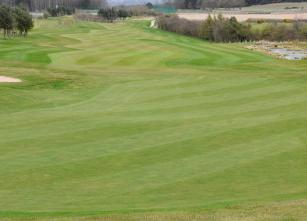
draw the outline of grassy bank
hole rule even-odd
[[[227,210],[223,219],[224,208],[238,208],[237,218],[250,205],[261,205],[256,211],[260,216],[267,209],[290,204],[289,214],[282,210],[272,217],[303,220],[305,213],[296,212],[295,208],[306,208],[305,200],[307,196],[307,140],[306,136],[307,128],[307,62],[278,60],[260,53],[247,50],[236,44],[215,44],[148,28],[148,22],[133,21],[109,24],[78,22],[68,18],[37,21],[35,29],[28,38],[0,40],[0,75],[15,77],[24,80],[19,84],[0,84],[0,216],[4,219],[31,217],[74,216],[102,214],[131,214],[133,219],[143,220],[142,216],[133,213],[153,212],[160,214],[161,220],[168,220],[169,213],[187,213],[187,217],[202,216],[199,210],[220,211],[220,221],[230,216],[233,210]],[[301,205],[291,207],[291,202]],[[117,220],[125,219],[124,215]]]

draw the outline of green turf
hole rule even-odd
[[[25,82],[18,84],[0,84],[0,216],[80,214],[115,213],[137,211],[156,211],[212,209],[254,203],[268,203],[292,200],[305,200],[307,196],[307,61],[292,61],[278,60],[256,52],[250,51],[237,44],[215,44],[148,28],[148,22],[136,21],[108,24],[77,22],[70,18],[37,21],[35,29],[28,38],[0,40],[0,74],[20,78]]]

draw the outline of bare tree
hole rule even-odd
[[[0,4],[1,4],[9,6],[21,6],[31,11],[38,11],[45,10],[48,8],[53,8],[63,6],[63,7],[76,8],[89,8],[93,9],[96,8],[100,8],[106,4],[106,0],[0,0]]]

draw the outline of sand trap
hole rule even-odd
[[[0,76],[0,83],[17,83],[22,82],[20,79],[3,76]]]

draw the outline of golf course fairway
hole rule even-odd
[[[303,220],[307,215],[307,61],[289,61],[273,58],[261,53],[245,49],[243,44],[216,44],[149,28],[149,21],[132,20],[114,23],[96,23],[77,21],[70,16],[57,19],[36,20],[34,29],[27,38],[0,39],[0,76],[21,79],[20,83],[0,83],[0,219],[15,219],[63,217],[99,216],[118,215],[115,219],[129,220],[120,216],[143,214],[155,214],[151,220],[178,220],[173,217],[162,217],[168,214],[184,213],[182,220],[188,220],[188,214],[210,214],[219,211],[226,216],[236,216],[236,211],[241,214],[244,208],[252,208],[249,220]],[[265,213],[267,206],[275,215],[257,219]]]

